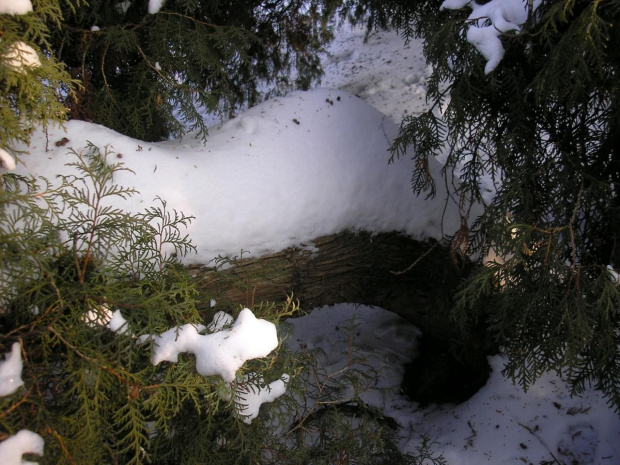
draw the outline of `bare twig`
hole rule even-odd
[[[416,261],[409,266],[409,267],[404,270],[400,271],[390,271],[390,273],[396,275],[400,275],[405,273],[409,271],[413,268],[423,259],[433,251],[440,243],[441,242],[437,242],[423,254],[415,260]]]

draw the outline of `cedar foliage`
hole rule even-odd
[[[605,393],[614,409],[620,412],[620,287],[616,273],[620,265],[620,196],[617,189],[620,178],[620,51],[615,45],[620,38],[620,1],[546,0],[528,18],[521,31],[500,36],[506,54],[495,70],[485,75],[485,59],[466,38],[470,8],[440,11],[440,0],[375,2],[363,0],[360,11],[371,15],[370,26],[393,25],[406,37],[423,37],[426,57],[434,70],[427,86],[432,110],[420,116],[405,118],[391,151],[394,157],[404,156],[406,148],[413,146],[417,170],[411,179],[414,192],[434,195],[434,182],[425,170],[425,160],[444,150],[448,154],[444,173],[448,179],[458,177],[457,200],[463,207],[463,226],[451,239],[453,250],[482,258],[492,251],[502,258],[482,266],[462,285],[454,317],[463,324],[483,318],[509,357],[505,372],[526,389],[544,372],[553,370],[567,377],[576,395],[592,382]],[[477,218],[465,206],[472,203],[484,204],[484,212]],[[494,195],[491,200],[482,177],[493,180]]]
[[[199,324],[210,321],[212,315],[196,311],[198,291],[177,258],[194,250],[183,229],[192,219],[168,208],[165,201],[159,199],[141,214],[129,214],[117,206],[136,191],[114,184],[115,173],[126,170],[109,149],[91,146],[85,151],[71,151],[75,175],[62,177],[57,183],[5,173],[1,179],[0,213],[0,353],[6,353],[15,342],[20,343],[24,364],[22,389],[0,399],[0,441],[24,428],[41,435],[46,443],[42,464],[133,464],[334,463],[418,463],[418,457],[401,453],[383,415],[362,403],[359,396],[375,385],[378,375],[352,345],[355,326],[351,325],[347,340],[349,359],[341,369],[332,373],[322,368],[322,354],[314,350],[291,351],[282,344],[265,358],[246,361],[230,385],[217,376],[202,376],[196,372],[194,357],[182,353],[176,363],[151,364],[153,339],[142,340],[137,336],[157,334],[187,323]],[[261,409],[261,416],[246,424],[247,396],[288,373],[287,393]],[[298,311],[291,298],[281,305],[261,304],[253,309],[257,316],[275,322]],[[113,310],[119,311],[128,323],[114,332],[106,326]],[[420,446],[419,454],[441,464],[443,459],[434,455],[426,438]],[[287,338],[286,326],[280,324],[279,340]]]
[[[137,2],[93,0],[79,9],[63,6],[63,27],[54,29],[50,39],[54,53],[67,67],[72,77],[81,83],[80,91],[67,100],[71,117],[101,124],[132,137],[153,142],[193,130],[205,138],[207,130],[203,118],[205,113],[219,113],[226,117],[233,116],[238,107],[257,103],[263,96],[298,88],[305,89],[322,74],[317,53],[331,36],[326,20],[332,9],[331,1],[237,0],[226,2],[207,0],[166,0],[157,14],[148,14],[148,1]]]
[[[16,142],[28,143],[32,130],[40,125],[44,127],[51,123],[64,121],[68,111],[62,102],[63,98],[72,97],[74,83],[62,64],[54,56],[49,36],[51,28],[59,28],[62,20],[61,2],[57,0],[35,2],[36,11],[23,15],[0,14],[0,148],[14,155],[18,155],[14,149]],[[75,8],[81,1],[62,1],[66,8]],[[40,62],[39,66],[32,64],[32,57],[23,46],[27,46]]]

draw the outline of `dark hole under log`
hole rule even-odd
[[[452,320],[453,295],[463,277],[475,266],[469,261],[453,262],[448,249],[432,240],[419,241],[394,233],[371,234],[366,232],[346,232],[317,238],[305,247],[293,247],[271,255],[235,260],[232,267],[218,271],[204,267],[193,266],[190,270],[200,289],[202,304],[206,312],[211,298],[217,298],[218,309],[235,309],[241,305],[249,307],[264,301],[281,302],[292,293],[305,312],[320,306],[349,302],[381,307],[399,315],[421,329],[424,335],[420,349],[420,356],[407,367],[403,391],[413,399],[422,403],[441,402],[460,402],[470,397],[485,383],[490,371],[486,356],[495,351],[489,337],[482,324],[461,328]]]

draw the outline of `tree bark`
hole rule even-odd
[[[424,334],[419,347],[420,355],[407,369],[405,391],[411,393],[410,397],[421,402],[434,401],[455,401],[453,394],[462,395],[461,401],[473,394],[485,383],[489,372],[487,355],[495,351],[482,318],[478,324],[470,323],[464,328],[454,321],[454,295],[460,282],[474,265],[468,259],[454,263],[449,248],[433,240],[419,241],[394,233],[371,234],[366,232],[346,232],[317,238],[304,246],[290,248],[277,253],[256,258],[247,258],[234,261],[231,267],[219,271],[202,267],[191,267],[191,273],[197,281],[201,296],[200,300],[206,309],[211,298],[217,298],[217,309],[232,310],[243,306],[251,308],[261,302],[281,302],[292,294],[300,303],[301,309],[307,312],[316,307],[346,302],[377,306],[396,313],[419,328]]]
[[[433,240],[419,241],[394,233],[371,234],[366,232],[346,232],[317,238],[305,246],[289,248],[274,254],[253,258],[235,260],[230,268],[221,270],[195,266],[191,267],[190,273],[197,281],[203,307],[208,307],[210,298],[217,298],[219,308],[232,309],[241,305],[250,307],[262,301],[281,302],[292,294],[298,299],[304,312],[320,306],[349,302],[377,306],[396,313],[425,331],[444,335],[456,333],[448,327],[446,319],[452,307],[452,292],[471,264],[462,262],[457,265],[452,261],[448,249]]]

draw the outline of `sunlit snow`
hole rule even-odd
[[[277,330],[274,324],[265,320],[256,318],[250,309],[243,309],[230,328],[224,328],[209,334],[201,334],[206,328],[201,325],[193,325],[189,324],[173,328],[160,335],[149,336],[141,340],[151,338],[154,343],[152,364],[156,365],[164,361],[177,363],[179,353],[193,353],[196,357],[196,369],[202,376],[218,375],[228,382],[232,382],[235,378],[236,371],[248,360],[267,356],[278,346]]]

